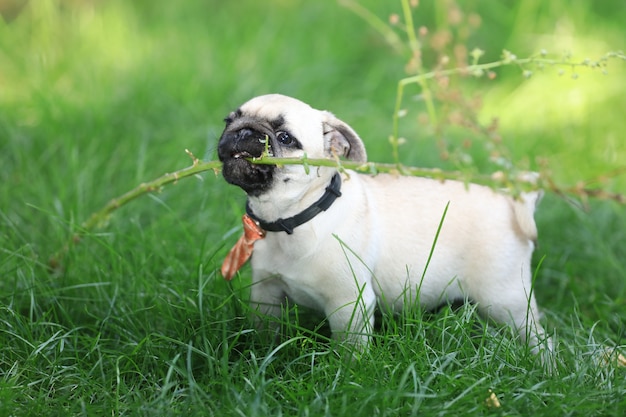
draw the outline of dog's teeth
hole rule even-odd
[[[240,159],[252,157],[253,156],[249,153],[244,151],[242,152],[237,152],[232,154],[232,158],[235,159]]]

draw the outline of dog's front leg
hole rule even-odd
[[[370,341],[374,325],[374,313],[376,302],[376,297],[372,288],[365,284],[359,290],[356,296],[352,295],[348,297],[338,297],[339,290],[334,295],[333,299],[325,305],[325,313],[328,319],[333,335],[333,339],[341,341],[347,341],[353,344],[360,349],[365,349]]]
[[[268,330],[273,333],[277,334],[280,329],[280,321],[278,320],[282,314],[282,306],[286,297],[283,286],[279,279],[270,277],[255,273],[253,276],[253,283],[251,287],[250,301],[250,305],[256,328],[259,330]]]

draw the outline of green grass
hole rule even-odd
[[[331,344],[322,318],[300,308],[291,308],[280,342],[252,330],[247,304],[250,267],[229,284],[217,272],[222,259],[239,234],[244,194],[211,173],[173,185],[119,209],[104,227],[90,232],[66,254],[63,271],[51,274],[46,267],[48,257],[60,249],[80,223],[109,200],[141,183],[190,164],[184,148],[205,159],[213,159],[224,115],[250,97],[275,90],[333,111],[363,136],[372,161],[390,160],[388,141],[397,80],[404,76],[405,57],[395,53],[369,25],[334,2],[241,1],[137,2],[116,1],[88,4],[41,0],[26,7],[11,24],[0,21],[0,415],[207,415],[212,416],[341,415],[622,415],[626,407],[626,369],[603,362],[604,348],[626,348],[626,210],[615,203],[593,200],[585,211],[553,195],[546,195],[536,216],[540,232],[536,293],[549,331],[557,336],[558,371],[548,375],[529,351],[515,342],[512,330],[480,321],[472,306],[446,307],[436,312],[407,311],[397,316],[381,316],[372,348],[352,361],[348,347]],[[625,165],[626,64],[615,61],[605,74],[582,70],[577,81],[548,69],[525,82],[516,68],[504,68],[494,81],[459,79],[455,82],[483,95],[481,118],[501,117],[500,131],[514,159],[536,169],[546,159],[557,181],[571,184]],[[486,60],[496,60],[504,47],[523,57],[543,48],[591,58],[622,47],[626,9],[618,3],[535,1],[509,7],[483,0],[471,3],[483,23],[464,43],[486,49]],[[401,128],[408,141],[401,153],[405,164],[451,168],[451,163],[440,160],[432,129],[417,122],[422,104],[411,96],[420,90],[411,87]],[[421,2],[415,25],[445,27],[445,9]],[[381,19],[401,10],[398,2],[369,2]],[[467,151],[482,170],[483,151],[478,140]],[[624,177],[605,183],[607,190],[626,192]],[[453,128],[448,139],[453,146],[468,134]],[[486,406],[490,389],[499,397],[501,408]],[[426,48],[427,65],[435,55]]]

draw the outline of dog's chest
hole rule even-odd
[[[253,273],[253,280],[263,280],[271,278],[276,286],[294,303],[318,310],[323,310],[323,297],[319,289],[319,277],[323,274],[319,269],[322,264],[318,261],[321,253],[312,245],[292,242],[291,237],[283,234],[278,238],[273,239],[270,234],[264,239],[256,242],[251,262]]]
[[[277,232],[273,233],[268,233],[264,239],[255,242],[252,258],[252,267],[269,271],[274,274],[286,275],[291,271],[297,271],[306,266],[309,259],[315,253],[315,249],[312,244],[306,244],[307,240],[302,237],[302,233],[294,233],[294,235],[288,235],[282,232]]]

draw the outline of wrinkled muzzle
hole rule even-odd
[[[249,127],[244,127],[237,129],[225,129],[218,143],[218,156],[223,165],[223,175],[227,182],[238,186],[251,195],[259,195],[271,187],[273,180],[273,173],[276,167],[272,165],[261,165],[252,163],[246,159],[259,157],[267,150],[271,153],[272,148],[270,136],[266,133]]]

